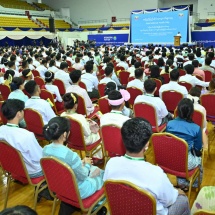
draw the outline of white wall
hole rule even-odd
[[[200,14],[200,18],[203,19],[210,18],[214,18],[215,16],[215,15],[209,16],[208,17],[208,12],[215,12],[215,0],[198,0],[198,6],[199,10],[198,11]]]
[[[150,9],[157,8],[158,6],[158,2],[159,0],[127,0],[90,0],[92,1],[84,0],[43,0],[43,3],[45,3],[49,5],[55,9],[59,9],[65,7],[69,7],[70,9],[70,13],[71,19],[75,21],[76,23],[79,21],[92,20],[107,19],[109,24],[111,22],[111,18],[112,16],[116,16],[118,18],[128,18],[130,17],[130,13],[132,10],[145,9]]]

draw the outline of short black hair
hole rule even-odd
[[[105,93],[103,94],[108,95],[112,90],[116,90],[116,83],[112,82],[108,82],[105,87]]]
[[[25,103],[23,101],[16,99],[9,99],[7,100],[2,104],[1,111],[4,116],[7,120],[11,120],[14,119],[17,113],[18,112],[24,110],[25,106]]]
[[[36,91],[38,89],[38,85],[37,84],[34,80],[32,80],[28,81],[25,85],[25,89],[27,92],[28,93],[31,95],[33,95]]]
[[[0,215],[37,215],[37,212],[30,208],[30,207],[23,205],[17,205],[19,206],[15,206],[11,208],[7,208],[0,212]]]
[[[75,70],[69,74],[70,78],[71,79],[73,83],[77,83],[79,80],[81,76],[81,71],[79,70]]]
[[[68,68],[68,66],[67,62],[61,62],[60,67],[61,71],[62,70],[66,68]]]
[[[93,69],[93,65],[91,64],[86,64],[85,67],[85,69],[87,73],[91,73],[91,72]]]
[[[108,97],[109,100],[117,100],[122,98],[122,96],[120,92],[116,90],[113,90],[109,92]],[[121,105],[122,104],[115,106],[111,105],[111,108],[114,109],[118,109]]]
[[[201,91],[199,87],[195,86],[196,87],[192,87],[189,92],[189,93],[191,96],[200,97],[201,93]]]
[[[188,65],[185,65],[184,70],[185,70],[187,74],[191,74],[192,75],[194,71],[194,66],[190,64],[186,64]]]
[[[14,66],[15,66],[15,62],[13,61],[9,61],[8,64],[9,69],[10,68]]]
[[[143,75],[143,71],[140,67],[139,69],[136,69],[134,73],[135,73],[135,78],[138,79],[142,77]]]
[[[121,61],[125,61],[125,56],[123,55],[121,55],[120,58]]]
[[[134,63],[135,70],[136,69],[137,69],[141,67],[142,66],[140,62],[138,61]]]
[[[170,79],[173,81],[177,81],[179,78],[180,74],[178,70],[179,69],[173,69],[170,73]]]
[[[108,76],[113,73],[113,68],[109,66],[108,65],[105,69],[105,75]]]
[[[149,140],[152,134],[152,128],[149,122],[146,120],[142,118],[137,117],[128,120],[124,123],[121,129],[121,133],[123,141],[123,143],[127,151],[131,153],[138,153],[145,147]]]
[[[156,86],[156,82],[152,79],[147,79],[144,83],[144,88],[146,92],[147,93],[151,93],[155,90]]]
[[[193,53],[192,53],[188,54],[189,61],[190,59],[191,61],[194,60],[194,56],[195,57]]]
[[[205,65],[209,65],[208,66],[212,63],[212,58],[208,57],[206,57],[205,60]]]
[[[194,67],[195,68],[197,68],[199,65],[199,61],[198,60],[194,60],[193,59],[192,64]]]
[[[194,111],[194,107],[193,103],[190,99],[186,98],[184,98],[179,102],[178,107],[178,116],[183,119],[189,122],[192,122],[192,115]]]

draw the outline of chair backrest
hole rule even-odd
[[[45,82],[43,78],[37,76],[37,77],[34,78],[34,80],[37,84],[38,86],[39,84],[40,88],[44,85],[45,85]]]
[[[125,70],[124,67],[120,66],[116,66],[115,69],[116,74],[118,74],[118,70],[119,72],[120,70],[123,71]]]
[[[215,213],[215,211],[201,210],[196,211],[193,215],[214,215]]]
[[[157,114],[155,108],[150,104],[141,102],[139,103],[134,104],[134,109],[133,107],[135,117],[140,117],[145,119],[149,121],[152,126],[152,127],[156,127],[156,128],[158,127],[157,122]]]
[[[24,117],[26,124],[28,130],[34,133],[36,137],[41,138],[43,137],[43,127],[44,125],[41,114],[37,111],[33,109],[29,108],[25,108],[27,109],[24,109]]]
[[[196,78],[202,81],[203,81],[203,77],[199,75],[194,75]]]
[[[212,72],[206,70],[204,71],[205,75],[205,82],[210,82],[212,79]]]
[[[121,128],[120,128],[115,125],[105,125],[101,127],[101,132],[103,144],[105,151],[107,151],[109,156],[111,157],[116,156],[124,155],[126,151],[122,140],[121,132]]]
[[[164,91],[162,94],[162,99],[166,106],[168,111],[173,112],[174,112],[174,111],[178,105],[178,104],[181,100],[182,98],[183,100],[183,94],[179,92],[172,90],[168,90],[170,91]]]
[[[99,108],[102,113],[102,114],[109,113],[111,110],[111,106],[109,104],[107,97],[103,97],[99,99],[98,102]]]
[[[67,60],[66,61],[68,65],[68,67],[71,67],[72,66],[71,61]]]
[[[71,72],[72,72],[76,69],[72,67],[68,67],[68,71]]]
[[[106,180],[104,186],[105,184],[105,191],[110,212],[111,215],[117,215],[122,214],[122,210],[123,211],[123,215],[132,215],[130,214],[141,215],[143,214],[148,215],[156,215],[156,201],[152,194],[145,190],[144,190],[137,186],[127,181],[117,180],[118,181],[112,180]]]
[[[158,79],[154,78],[152,79],[156,82],[156,86],[157,88],[154,94],[155,96],[159,96],[159,90],[162,84],[162,82]]]
[[[87,91],[87,88],[84,82],[80,81],[79,84],[79,86]]]
[[[132,76],[128,78],[128,82],[133,81],[131,80],[135,80],[135,77]]]
[[[54,79],[53,84],[57,86],[61,95],[64,95],[66,92],[65,86],[63,81],[59,79]]]
[[[87,116],[87,112],[84,98],[82,96],[78,95],[77,94],[78,98],[78,102],[77,113]]]
[[[152,145],[154,153],[155,163],[161,167],[164,171],[169,173],[172,172],[179,172],[184,173],[186,172],[188,176],[188,145],[185,140],[179,138],[169,133],[154,133],[151,138],[150,141]]]
[[[4,101],[0,101],[0,112],[1,122],[2,120],[3,124],[7,124],[7,120],[4,116],[1,110],[3,102]]]
[[[106,75],[105,74],[105,70],[101,69],[99,71],[99,75],[102,76]]]
[[[0,163],[3,170],[12,174],[17,179],[23,183],[27,183],[30,181],[29,178],[23,159],[21,152],[20,152],[8,143],[4,141],[0,141]]]
[[[162,78],[163,76],[164,82],[166,84],[170,82],[170,77],[168,73],[165,73],[160,75]]]
[[[215,94],[211,93],[209,94],[205,94],[201,95],[200,100],[201,105],[206,109],[207,116],[211,116],[215,117]]]
[[[184,81],[181,81],[177,84],[181,84],[179,85],[186,87],[187,91],[189,92],[192,87],[192,84],[189,83]]]
[[[48,157],[46,158],[42,158],[40,162],[49,190],[54,193],[59,199],[67,203],[82,209],[82,202],[80,196],[79,190],[77,184],[75,175],[72,169],[64,162],[63,162],[56,158],[52,157]]]
[[[104,83],[102,84],[98,84],[98,89],[100,97],[106,96],[105,95],[105,90],[106,84]]]
[[[143,95],[143,91],[140,90],[140,89],[133,87],[128,87],[127,90],[130,94],[130,98],[128,102],[129,102],[130,106],[132,106],[133,108],[134,102],[137,96],[142,95]]]
[[[9,86],[2,84],[0,84],[0,90],[2,97],[3,100],[7,100],[9,95],[11,91]]]
[[[68,147],[73,149],[80,150],[85,150],[85,146],[84,133],[82,127],[82,125],[76,120],[70,117],[66,117],[69,119],[70,123],[70,134],[67,141]]]
[[[128,80],[130,73],[127,71],[121,71],[119,74],[119,78],[122,85],[127,85],[128,84]]]
[[[53,107],[52,107],[55,113],[57,114],[57,111],[54,99],[54,95],[49,91],[45,89],[41,89],[40,97],[45,100],[49,99],[51,101],[53,105]]]
[[[182,69],[179,69],[179,75],[182,76],[186,75],[186,71]]]
[[[40,77],[40,75],[39,71],[35,70],[32,70],[32,73],[34,77]]]

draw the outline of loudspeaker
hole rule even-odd
[[[53,33],[55,33],[55,25],[54,18],[53,17],[49,17],[49,31]]]

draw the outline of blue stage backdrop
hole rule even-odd
[[[100,46],[104,44],[109,45],[123,45],[123,44],[128,42],[128,34],[97,34],[95,35],[91,34],[93,35],[88,35],[88,40],[95,40],[96,42],[96,46]]]
[[[195,42],[200,45],[203,45],[204,47],[208,47],[213,45],[215,48],[215,39],[214,34],[215,36],[215,31],[195,31],[191,33],[192,38],[192,42]]]
[[[172,42],[172,44],[174,40],[174,36],[179,32],[181,33],[182,39],[181,37],[181,42],[183,43],[188,41],[188,32],[189,10],[185,10],[181,11],[159,12],[154,13],[136,14],[131,14],[131,43],[165,43]]]

